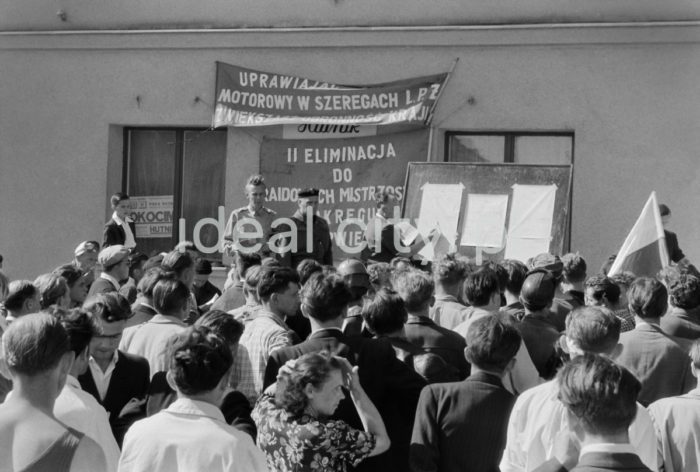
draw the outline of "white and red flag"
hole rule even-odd
[[[639,277],[644,276],[653,277],[663,268],[669,265],[669,256],[666,244],[664,231],[655,192],[652,192],[635,224],[625,240],[608,274],[611,276],[623,271],[630,271]]]

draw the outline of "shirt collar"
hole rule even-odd
[[[429,324],[433,323],[431,319],[429,317],[410,314],[409,313],[406,323],[417,324]]]
[[[81,389],[81,386],[77,378],[69,374],[68,376],[67,374],[66,385],[68,386],[75,389]]]
[[[168,407],[166,411],[173,413],[196,416],[208,417],[221,422],[225,423],[225,418],[219,407],[209,403],[188,398],[179,398]]]
[[[658,323],[650,323],[647,321],[641,321],[641,318],[639,322],[638,320],[636,323],[635,329],[642,328],[653,328],[660,329],[660,324]]]
[[[700,399],[700,387],[697,387],[683,395],[684,396],[690,396],[695,398]]]
[[[444,294],[440,295],[436,295],[435,298],[436,301],[451,301],[459,303],[456,297],[452,295]]]
[[[257,216],[263,212],[263,208],[262,206],[257,210],[253,210],[250,205],[246,207],[246,208],[248,212],[251,216]]]
[[[112,216],[112,218],[117,224],[122,225],[132,222],[131,218],[127,216],[124,221],[118,217],[118,216],[115,210]]]
[[[115,366],[118,361],[118,354],[116,348],[113,355],[113,356],[107,368],[107,371],[110,367]],[[93,356],[91,355],[89,358],[89,363],[94,366],[99,367],[99,366]]]
[[[109,274],[105,272],[102,272],[99,277],[107,280],[111,282],[114,286],[118,291],[121,286],[118,280]]]
[[[261,309],[258,313],[257,317],[264,317],[269,319],[273,321],[281,327],[289,331],[291,330],[288,326],[285,321],[281,319],[276,315],[272,313],[261,308]]]
[[[637,454],[636,450],[628,443],[623,444],[617,443],[597,443],[593,444],[589,444],[582,447],[580,453],[580,457],[587,453],[618,453]]]
[[[157,313],[147,322],[151,323],[166,324],[175,324],[181,326],[186,326],[186,324],[181,320],[173,316],[160,314],[161,313]]]
[[[314,334],[320,331],[336,331],[342,334],[343,334],[343,332],[341,328],[335,327],[326,327],[322,328],[319,328],[312,330],[311,334]]]

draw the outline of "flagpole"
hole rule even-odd
[[[432,122],[435,109],[443,92],[447,85],[456,66],[459,61],[459,56],[453,60],[452,65],[450,69],[447,73],[445,80],[434,102],[429,111],[426,120],[426,124],[427,122],[429,126]]]

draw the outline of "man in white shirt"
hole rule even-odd
[[[75,354],[75,360],[67,378],[66,384],[55,402],[54,413],[58,420],[75,429],[82,432],[99,444],[104,451],[108,472],[116,471],[120,452],[109,423],[109,417],[106,411],[95,399],[92,395],[82,390],[77,377],[86,372],[88,368],[88,349],[92,337],[98,333],[98,329],[93,318],[89,313],[79,310],[66,311],[61,310],[56,313],[62,325],[68,334],[72,350]]]
[[[500,465],[501,472],[531,472],[552,457],[555,442],[558,436],[573,429],[564,405],[558,398],[559,390],[555,379],[526,391],[518,397],[509,421],[506,447]],[[581,307],[569,314],[566,321],[566,345],[572,358],[582,355],[587,352],[611,356],[618,350],[621,322],[611,311],[602,307]],[[641,405],[637,403],[637,414],[629,429],[630,443],[646,466],[655,471],[659,470],[656,449],[656,438],[649,414]]]
[[[629,428],[637,413],[637,397],[641,389],[641,384],[630,371],[603,356],[587,353],[575,358],[562,368],[557,378],[560,401],[565,405],[571,422],[579,433],[577,437],[583,446],[577,459],[572,454],[571,463],[575,460],[577,465],[572,468],[567,464],[563,465],[572,472],[601,471],[617,471],[652,472],[642,462],[630,443]]]
[[[651,404],[648,408],[656,430],[659,454],[663,457],[664,472],[680,472],[696,470],[700,464],[700,440],[697,433],[700,429],[700,381],[696,388],[683,395],[658,400]],[[692,375],[697,379],[700,375],[700,341],[695,341],[691,348],[690,352]]]
[[[254,444],[250,436],[227,424],[218,406],[227,387],[228,374],[233,361],[231,351],[224,341],[207,329],[191,328],[177,336],[172,348],[167,379],[170,386],[176,390],[178,399],[166,409],[149,418],[136,422],[126,434],[118,472],[179,472],[201,471],[214,472],[260,472],[267,471],[265,455]]]

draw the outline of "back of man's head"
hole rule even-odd
[[[254,294],[257,298],[257,288],[259,284],[262,271],[262,266],[258,265],[250,267],[246,272],[245,275],[244,287],[244,291],[250,294]]]
[[[33,284],[39,292],[39,302],[42,309],[45,309],[60,302],[60,301],[69,290],[67,283],[60,275],[52,273],[47,273],[39,276],[34,280]]]
[[[392,287],[392,270],[390,264],[385,262],[376,263],[370,264],[367,268],[371,289],[375,291],[383,287]]]
[[[138,283],[137,288],[138,292],[149,301],[151,301],[153,297],[153,291],[157,283],[162,277],[164,273],[163,269],[159,267],[152,267],[145,271],[144,275]]]
[[[610,278],[602,274],[597,274],[590,277],[585,281],[586,297],[591,299],[588,301],[592,304],[611,306],[616,304],[620,297],[621,291],[618,285]]]
[[[633,281],[637,278],[635,274],[629,271],[621,271],[610,277],[613,282],[620,288],[621,296],[624,295],[626,301],[626,294]]]
[[[637,413],[637,397],[641,389],[641,384],[627,369],[602,356],[586,354],[567,363],[558,373],[557,380],[559,387],[558,398],[573,415],[580,419],[584,432],[589,435],[609,437],[626,432]]]
[[[647,277],[642,277],[635,280],[632,284],[628,292],[628,300],[630,311],[641,319],[657,319],[664,315],[667,309],[668,303],[668,293],[666,288],[662,283],[655,279]]]
[[[290,283],[299,284],[299,278],[295,270],[287,267],[270,265],[265,267],[263,265],[257,289],[259,298],[264,302],[268,301],[274,293],[282,293],[288,290]]]
[[[427,308],[433,296],[435,286],[433,281],[427,273],[416,270],[406,272],[402,273],[395,278],[394,285],[396,291],[402,299],[406,309],[409,313],[418,312]]]
[[[308,258],[303,260],[298,264],[296,269],[300,279],[300,284],[304,285],[311,275],[318,272],[322,272],[323,266],[317,261],[314,259]]]
[[[561,256],[563,279],[571,284],[583,282],[586,277],[587,267],[586,262],[582,256],[578,253],[569,253]]]
[[[678,279],[671,282],[668,288],[670,304],[674,307],[689,310],[696,308],[700,305],[700,279],[692,275],[686,274],[682,274]]]
[[[236,251],[234,258],[234,262],[236,274],[239,280],[243,280],[245,273],[247,269],[255,265],[260,265],[262,260],[260,254],[256,253],[247,253],[243,251]]]
[[[109,323],[113,323],[127,320],[131,315],[131,308],[126,298],[117,292],[111,292],[107,293],[99,293],[87,299],[83,305],[83,309],[92,315],[96,319]]]
[[[402,299],[396,291],[384,288],[377,291],[371,299],[367,299],[364,304],[362,310],[362,315],[370,331],[377,336],[387,335],[393,333],[402,329],[407,319],[407,313]]]
[[[26,301],[36,297],[38,300],[38,291],[31,281],[27,280],[15,280],[10,283],[7,297],[4,303],[5,308],[11,312],[23,312]],[[38,311],[38,303],[36,308]]]
[[[177,335],[169,350],[170,366],[168,374],[180,393],[190,396],[211,392],[218,386],[224,376],[229,370],[233,362],[232,353],[225,341],[218,336],[210,329],[202,327],[193,327]]]
[[[216,335],[223,339],[229,346],[234,345],[238,343],[244,331],[244,325],[226,312],[219,310],[210,310],[195,321],[194,327],[203,327],[211,330]]]
[[[91,314],[84,310],[80,309],[75,309],[69,310],[56,308],[53,313],[58,319],[68,335],[71,349],[77,357],[86,350],[90,343],[93,337],[99,333],[99,328]]]
[[[524,281],[528,271],[527,266],[520,261],[512,259],[505,259],[500,262],[499,265],[504,268],[507,278],[505,289],[515,296],[519,296]]]
[[[53,369],[70,349],[69,339],[60,321],[55,317],[45,313],[34,313],[23,317],[13,322],[3,335],[0,347],[4,361],[11,372],[31,376]]]
[[[465,337],[466,343],[465,356],[470,363],[484,370],[503,371],[516,354],[521,344],[521,337],[517,329],[506,315],[496,314],[480,318],[471,323]]]
[[[190,295],[190,291],[184,283],[164,273],[157,282],[153,290],[153,306],[157,312],[163,315],[174,316],[181,316],[187,305]]]
[[[599,306],[584,306],[573,310],[566,318],[566,336],[570,342],[574,343],[576,348],[583,352],[605,354],[611,354],[617,345],[619,340],[621,328],[621,321],[609,309]]]
[[[527,311],[534,312],[543,310],[552,304],[558,282],[554,276],[549,270],[540,268],[530,271],[526,276],[521,288],[520,299],[523,305]]]
[[[473,306],[478,307],[485,306],[489,304],[494,294],[498,295],[500,293],[499,288],[499,284],[497,274],[492,270],[488,268],[481,268],[468,275],[464,285],[464,290],[466,298]]]
[[[508,282],[508,274],[505,268],[501,265],[495,261],[488,261],[484,263],[483,267],[492,270],[496,275],[498,280],[499,290],[500,293],[504,293]]]
[[[447,287],[455,286],[461,283],[464,279],[466,275],[466,269],[464,263],[456,258],[454,254],[446,254],[433,265],[432,271],[435,283]]]
[[[310,317],[320,322],[326,322],[343,317],[348,304],[353,297],[344,282],[342,277],[332,274],[327,276],[322,273],[316,273],[310,277],[300,291],[300,295],[302,311]]]

